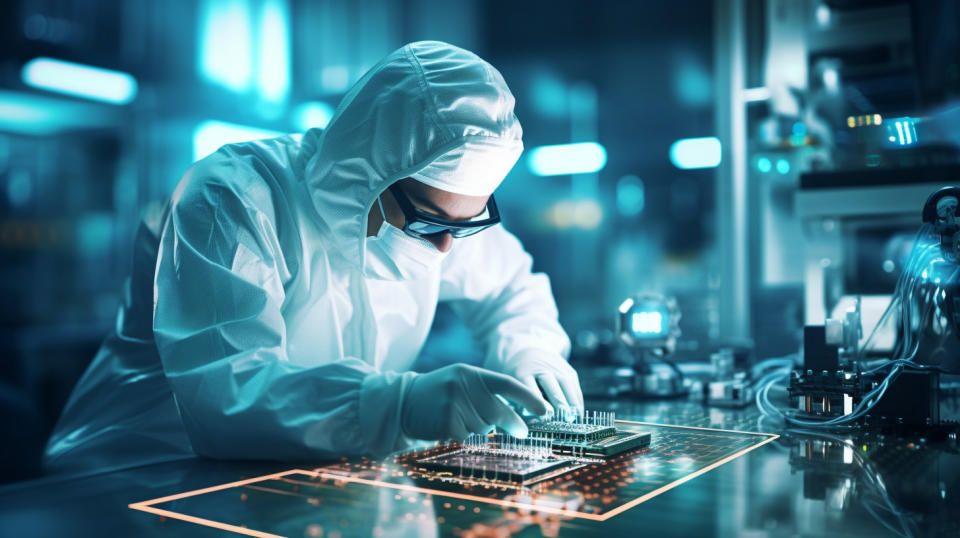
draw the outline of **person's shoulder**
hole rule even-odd
[[[204,203],[208,204],[221,203],[227,198],[236,200],[273,216],[274,198],[280,194],[279,182],[292,180],[290,156],[299,142],[295,137],[289,135],[276,138],[224,145],[216,151],[192,164],[181,179],[172,198],[174,206],[186,203]]]
[[[232,185],[241,192],[259,189],[272,182],[274,183],[293,178],[294,172],[293,158],[299,147],[299,135],[286,135],[278,137],[223,145],[218,150],[194,163],[190,169],[198,181],[218,185]]]

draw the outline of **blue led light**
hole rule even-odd
[[[629,346],[642,349],[655,349],[663,346],[672,347],[679,332],[678,322],[680,315],[674,300],[665,298],[659,294],[643,293],[633,298],[629,298],[618,306],[617,329],[621,340]]]
[[[901,118],[893,118],[885,120],[886,130],[888,134],[888,139],[900,146],[907,146],[916,144],[918,141],[916,126],[917,121],[909,117],[903,117]]]
[[[789,173],[791,168],[789,161],[785,159],[778,159],[776,165],[776,169],[779,174],[785,175]]]
[[[757,169],[762,173],[769,173],[772,169],[772,165],[771,160],[765,157],[762,157],[757,160]]]
[[[715,137],[703,137],[701,138],[691,138],[678,140],[671,145],[669,154],[671,162],[679,169],[693,169],[717,167],[721,163],[722,157],[722,149],[720,140]]]
[[[663,332],[663,317],[660,312],[655,311],[651,312],[637,312],[632,314],[631,319],[631,331],[636,334],[659,334]]]
[[[534,148],[529,152],[527,160],[528,167],[532,173],[538,176],[548,176],[592,173],[603,169],[606,164],[607,156],[605,148],[596,142],[577,143],[542,146]]]
[[[132,101],[137,94],[138,86],[136,79],[127,73],[54,59],[41,57],[28,62],[22,67],[21,75],[23,82],[29,86],[54,92],[119,105],[124,105]]]
[[[235,143],[274,137],[282,135],[280,132],[213,120],[208,120],[201,123],[194,129],[193,138],[193,159],[198,160],[204,158],[226,144]]]

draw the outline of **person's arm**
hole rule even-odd
[[[532,259],[516,238],[500,225],[470,237],[460,239],[444,263],[440,299],[449,303],[487,350],[484,367],[512,375],[534,390],[542,391],[553,405],[584,406],[577,374],[567,362],[571,343],[558,321],[558,313],[547,275],[532,272]]]
[[[398,449],[405,440],[400,431],[402,399],[413,374],[379,373],[360,359],[344,358],[321,366],[304,367],[291,364],[286,355],[286,329],[282,311],[285,297],[284,280],[291,277],[277,236],[272,203],[267,187],[240,190],[215,177],[249,172],[231,167],[211,174],[210,166],[195,166],[177,194],[162,236],[155,281],[154,331],[161,361],[194,451],[207,457],[285,459],[312,458],[349,454],[382,454]]]

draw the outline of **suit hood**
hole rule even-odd
[[[500,73],[491,65],[473,53],[443,42],[425,41],[411,43],[393,52],[368,71],[345,95],[326,130],[310,130],[304,137],[301,150],[307,159],[304,174],[313,204],[343,256],[363,267],[368,211],[379,195],[393,183],[408,176],[436,188],[459,194],[479,196],[492,194],[522,153],[522,129],[514,113],[514,98]]]

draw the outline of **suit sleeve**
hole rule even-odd
[[[551,291],[549,279],[545,274],[532,272],[532,258],[523,248],[518,239],[500,225],[460,241],[445,261],[439,299],[448,302],[468,326],[485,348],[485,367],[499,371],[506,362],[526,351],[546,352],[568,358],[571,343],[558,321],[558,311]]]
[[[286,356],[286,328],[282,311],[285,297],[284,278],[290,278],[275,228],[269,195],[262,192],[235,192],[236,188],[214,178],[186,178],[174,198],[174,204],[163,231],[155,278],[154,332],[164,371],[195,453],[210,457],[252,459],[301,459],[357,454],[381,455],[396,449],[404,442],[399,425],[399,405],[412,374],[379,373],[358,358],[344,358],[311,368],[292,364]]]

